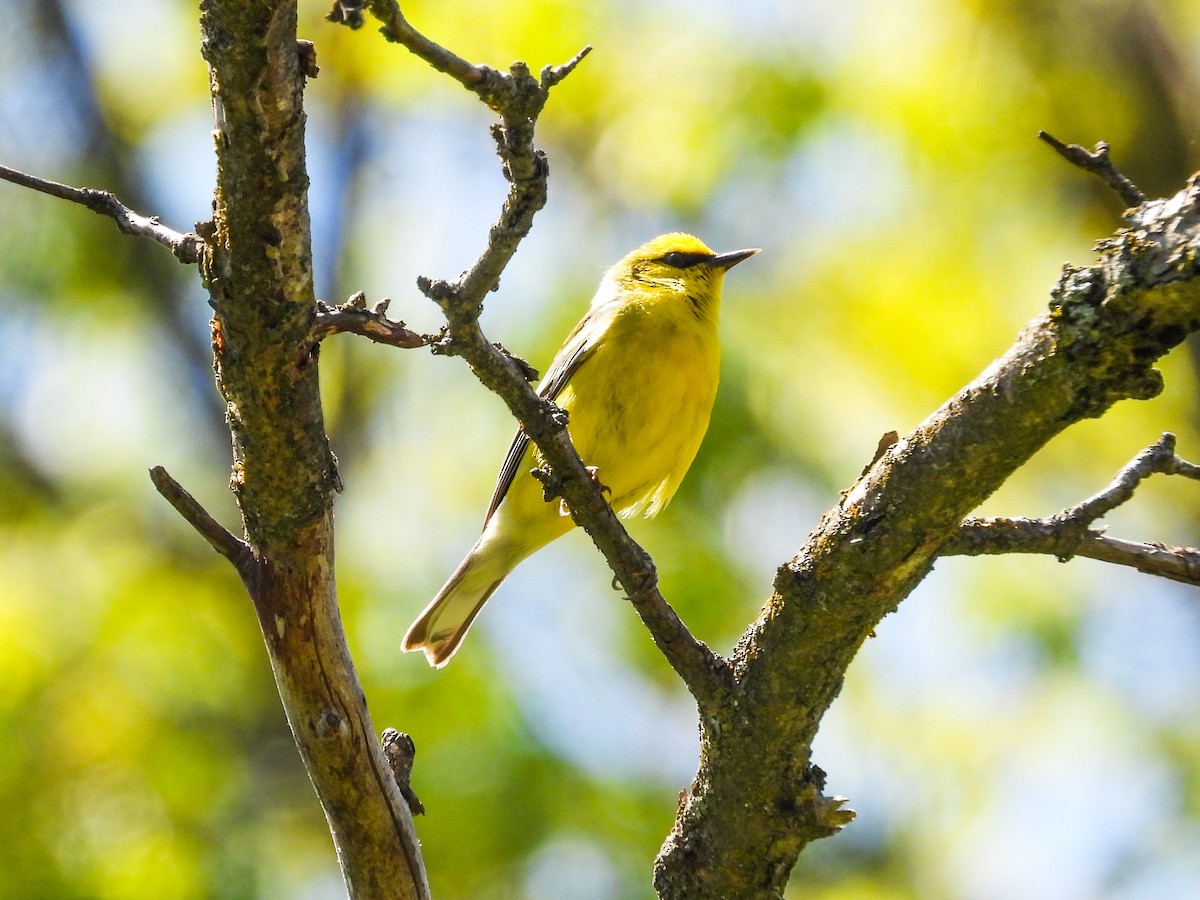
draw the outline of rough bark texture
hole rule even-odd
[[[313,291],[304,148],[303,79],[297,57],[295,3],[291,0],[206,0],[201,5],[202,48],[211,73],[218,169],[214,223],[203,268],[214,306],[214,351],[219,387],[226,402],[235,458],[231,485],[236,492],[253,560],[241,569],[256,608],[283,704],[294,736],[327,817],[351,897],[424,897],[428,892],[410,816],[373,731],[342,631],[333,574],[332,498],[338,486],[335,461],[325,438],[315,359],[308,352],[316,308]]]
[[[1051,438],[1078,420],[1103,414],[1116,400],[1157,396],[1163,383],[1153,363],[1200,326],[1200,283],[1196,258],[1200,242],[1200,182],[1196,177],[1174,198],[1145,204],[1129,214],[1128,227],[1100,245],[1101,259],[1088,269],[1066,268],[1053,292],[1049,311],[1028,324],[1011,350],[912,432],[887,450],[834,509],[828,512],[795,558],[779,569],[772,595],[757,621],[746,631],[732,659],[735,681],[730,701],[702,719],[702,757],[699,771],[656,864],[655,883],[664,898],[781,897],[800,849],[840,825],[838,804],[821,796],[823,774],[809,763],[810,748],[822,716],[839,691],[848,664],[873,629],[930,571],[942,545],[966,516]]]

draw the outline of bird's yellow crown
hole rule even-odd
[[[664,275],[678,278],[684,271],[691,270],[698,273],[706,268],[702,264],[715,258],[716,254],[699,239],[689,234],[681,233],[670,233],[659,236],[630,252],[611,268],[616,274],[636,277],[652,277]]]

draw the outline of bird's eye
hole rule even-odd
[[[689,253],[677,251],[672,251],[659,258],[659,261],[669,266],[677,268],[687,268],[712,257],[707,254],[699,253]]]

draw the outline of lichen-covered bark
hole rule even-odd
[[[779,570],[773,594],[733,655],[734,683],[731,700],[702,721],[702,764],[656,865],[655,884],[664,898],[780,897],[799,852],[809,841],[832,832],[840,822],[837,804],[822,798],[822,773],[809,765],[810,747],[824,712],[836,696],[849,663],[870,632],[929,572],[941,546],[960,521],[1051,438],[1081,418],[1099,416],[1120,399],[1154,397],[1163,383],[1153,363],[1200,326],[1200,182],[1195,177],[1180,195],[1144,205],[1130,215],[1129,227],[1102,244],[1100,261],[1086,269],[1067,267],[1053,292],[1049,311],[1028,324],[1008,353],[882,456],[835,508],[826,514],[796,557]]]
[[[315,365],[302,366],[300,350],[311,325],[314,308],[304,146],[303,82],[296,55],[294,2],[223,3],[212,0],[201,5],[202,49],[210,68],[218,162],[214,251],[206,273],[216,313],[216,365],[220,389],[228,403],[228,420],[234,443],[235,465],[232,486],[238,493],[248,535],[259,549],[267,553],[277,542],[288,542],[292,528],[322,519],[335,485],[334,463],[325,438]]]
[[[289,723],[330,825],[351,897],[424,897],[428,893],[411,819],[376,739],[341,628],[333,572],[332,498],[338,485],[335,463],[325,436],[315,361],[307,351],[314,310],[304,145],[303,80],[297,59],[295,0],[204,0],[201,5],[202,50],[211,75],[218,171],[214,220],[203,266],[214,309],[214,354],[219,387],[227,403],[234,455],[232,481],[254,559],[242,572],[256,609]]]

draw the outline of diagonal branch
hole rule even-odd
[[[1076,554],[1101,561],[1130,567],[1146,574],[1155,575],[1182,583],[1200,587],[1200,549],[1192,548],[1169,547],[1161,544],[1132,542],[1100,534],[1081,545]]]
[[[389,41],[400,44],[435,69],[449,75],[469,90],[474,92],[495,111],[501,113],[511,106],[506,97],[513,86],[510,77],[487,65],[473,64],[420,33],[408,22],[396,0],[337,0],[326,17],[330,21],[358,29],[364,24],[363,11],[365,6],[382,25],[379,32]],[[542,73],[542,84],[547,89],[563,80],[593,48],[587,46],[567,63],[554,67],[546,67]]]
[[[563,498],[574,519],[592,538],[666,659],[685,682],[703,712],[714,710],[731,686],[731,672],[724,660],[691,634],[660,592],[654,564],[648,553],[629,536],[571,444],[562,410],[538,397],[526,380],[527,371],[501,349],[488,341],[477,323],[485,296],[498,288],[500,276],[546,200],[548,167],[544,152],[534,147],[534,128],[552,87],[564,80],[591,49],[586,47],[564,65],[544,67],[538,80],[523,62],[514,62],[507,73],[471,64],[419,34],[403,17],[395,0],[339,0],[329,18],[359,27],[364,5],[384,24],[384,34],[477,94],[501,119],[491,130],[509,187],[498,221],[490,229],[486,247],[469,269],[453,280],[418,278],[418,288],[441,307],[448,323],[445,335],[433,345],[434,352],[464,357],[480,381],[503,399],[551,468],[555,491]]]
[[[1147,202],[1126,213],[1126,227],[1098,245],[1099,257],[1088,267],[1067,266],[1052,291],[1048,310],[1028,323],[1008,351],[912,431],[887,448],[853,489],[824,515],[793,559],[779,569],[771,596],[730,657],[736,676],[736,699],[712,721],[701,720],[701,766],[656,864],[655,883],[661,897],[780,897],[801,847],[830,833],[830,821],[795,799],[811,779],[810,753],[824,713],[842,688],[847,667],[876,627],[928,574],[967,516],[1044,445],[1075,422],[1104,415],[1118,400],[1152,398],[1162,390],[1163,378],[1154,363],[1200,328],[1200,266],[1195,249],[1200,236],[1200,178],[1197,174],[1176,196]]]
[[[1038,137],[1049,145],[1065,159],[1075,165],[1101,178],[1108,186],[1114,190],[1129,207],[1136,207],[1145,202],[1146,197],[1133,182],[1117,170],[1110,157],[1110,148],[1107,142],[1099,142],[1094,150],[1090,151],[1077,144],[1066,144],[1043,130],[1038,132]]]
[[[1111,537],[1092,527],[1093,523],[1132,498],[1137,487],[1152,474],[1173,474],[1200,481],[1200,467],[1175,455],[1175,435],[1165,432],[1161,438],[1121,469],[1105,489],[1077,505],[1048,518],[970,518],[963,521],[957,532],[942,549],[940,555],[994,555],[1012,553],[1052,554],[1064,562],[1077,555],[1134,568],[1142,572],[1200,586],[1200,549],[1169,547],[1159,544],[1133,542]]]
[[[162,224],[158,217],[138,214],[123,204],[110,192],[88,188],[78,188],[38,177],[4,166],[0,166],[0,179],[55,197],[79,204],[95,212],[112,218],[122,233],[148,238],[170,249],[179,261],[186,264],[197,263],[201,258],[204,247],[204,240],[196,233],[181,233]]]
[[[371,12],[382,24],[380,31],[387,40],[401,44],[434,68],[451,76],[469,89],[476,90],[496,71],[487,66],[474,65],[419,33],[408,23],[395,0],[337,0],[326,17],[329,21],[346,25],[355,30],[361,28],[364,23],[362,7],[367,6]]]
[[[246,542],[236,537],[222,525],[185,489],[161,466],[150,468],[150,476],[155,488],[171,505],[215,550],[232,563],[244,581],[248,580],[254,561],[252,549]]]
[[[1074,507],[1060,513],[1056,518],[1074,523],[1090,524],[1132,498],[1134,492],[1143,480],[1156,473],[1180,475],[1200,481],[1200,468],[1179,458],[1175,453],[1176,439],[1173,433],[1164,433],[1159,440],[1144,450],[1132,461],[1120,470],[1109,485],[1105,489]]]

